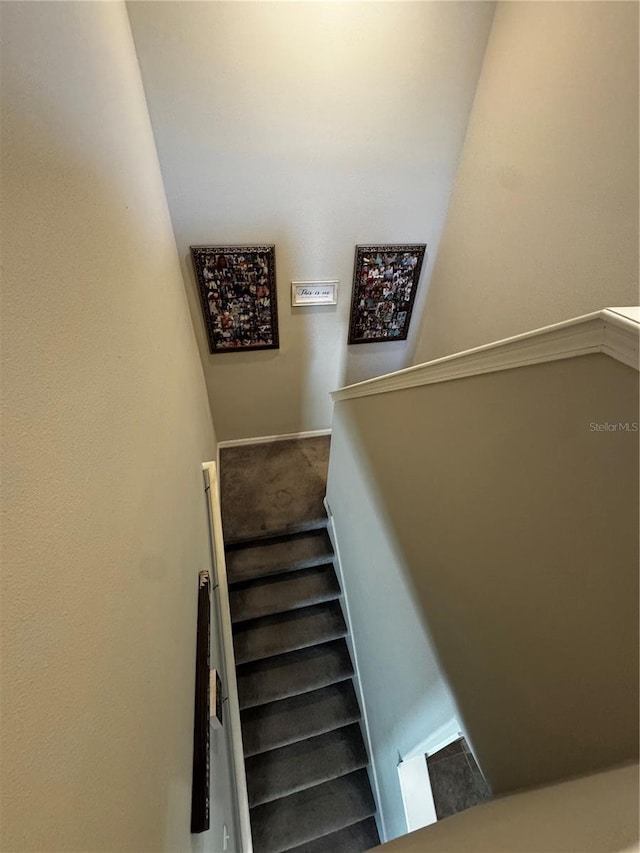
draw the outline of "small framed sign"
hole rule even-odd
[[[292,306],[297,307],[308,305],[333,305],[337,304],[337,300],[338,280],[332,280],[330,281],[308,281],[292,282],[292,295],[291,302]]]

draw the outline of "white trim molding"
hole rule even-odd
[[[459,738],[464,737],[468,740],[466,733],[457,718],[453,717],[436,730],[430,733],[428,736],[402,756],[402,761],[407,761],[419,756],[425,756],[433,754]]]
[[[397,769],[408,833],[424,827],[436,823],[437,818],[428,768],[424,753],[402,762],[397,765]]]
[[[228,720],[231,743],[231,760],[235,794],[235,804],[238,814],[241,851],[245,853],[252,853],[253,849],[241,727],[239,700],[238,696],[227,576],[216,462],[210,461],[202,465],[208,499],[215,578],[218,589],[218,596],[221,623],[220,630],[227,698]]]
[[[606,309],[489,344],[478,347],[338,389],[331,394],[333,401],[338,401],[453,380],[459,378],[512,369],[541,363],[597,353],[603,353],[635,369],[639,370],[640,307]]]
[[[218,441],[218,448],[232,447],[246,445],[269,443],[290,440],[297,440],[325,436],[331,434],[331,428],[302,432],[246,438],[241,439]]]
[[[327,530],[334,552],[333,561],[341,591],[341,602],[348,633],[345,639],[351,658],[354,670],[352,681],[361,712],[361,730],[365,740],[369,759],[369,779],[372,784],[372,791],[376,807],[375,820],[382,845],[388,840],[385,817],[381,804],[380,791],[375,757],[373,752],[372,743],[368,721],[367,707],[361,683],[357,649],[354,636],[348,598],[345,584],[338,540],[334,518],[326,496],[323,500],[328,519]]]

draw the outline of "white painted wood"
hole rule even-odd
[[[403,803],[408,830],[410,832],[435,823],[437,818],[428,769],[426,756],[423,754],[402,762],[398,766],[398,772],[402,794]]]
[[[353,683],[361,713],[361,729],[365,740],[369,761],[369,777],[376,806],[376,813],[375,817],[381,844],[388,840],[384,814],[381,805],[378,779],[368,723],[366,702],[361,687],[357,650],[354,641],[348,598],[346,592],[338,542],[332,512],[325,496],[324,503],[328,518],[327,531],[334,550],[334,565],[342,593],[341,604],[349,635],[345,638],[354,668]]]
[[[233,447],[247,445],[269,443],[290,440],[296,440],[331,435],[331,428],[294,433],[266,436],[261,436],[249,438],[222,441],[218,442],[218,448]]]
[[[339,389],[330,394],[334,401],[345,400],[461,378],[595,353],[603,353],[637,370],[639,366],[638,362],[640,331],[640,309],[633,307],[607,309],[465,351]]]
[[[428,770],[427,757],[436,753],[463,736],[477,763],[474,749],[464,728],[457,718],[452,718],[409,751],[402,759],[398,768],[406,819],[409,832],[437,821]]]
[[[239,823],[240,840],[242,853],[253,853],[248,800],[236,675],[228,586],[216,463],[211,461],[203,464],[203,469],[210,516],[214,565],[218,594],[225,675],[226,699],[226,713],[231,736],[232,769]]]
[[[640,307],[605,309],[605,325],[601,351],[637,370],[639,369],[639,343],[638,330],[640,326]]]
[[[431,733],[424,739],[402,757],[402,761],[409,761],[416,757],[430,755],[436,752],[463,736],[467,738],[462,726],[456,718],[452,718],[447,723]]]

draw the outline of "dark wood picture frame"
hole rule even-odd
[[[191,251],[210,351],[212,354],[242,351],[279,348],[275,262],[275,247],[271,245],[256,245],[252,246],[191,246]]]
[[[353,288],[349,326],[348,344],[357,344],[406,340],[423,262],[427,246],[423,244],[399,244],[395,245],[356,245]]]

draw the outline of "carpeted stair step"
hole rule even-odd
[[[246,709],[305,693],[352,677],[354,670],[345,641],[341,639],[335,641],[272,657],[252,663],[238,666],[236,671],[240,708]]]
[[[345,636],[347,631],[341,609],[337,601],[296,610],[274,616],[269,616],[238,624],[234,630],[234,644],[236,663],[241,664],[330,641]]]
[[[226,551],[226,564],[229,584],[250,580],[267,575],[278,574],[322,564],[330,562],[333,556],[333,550],[325,525],[304,533],[246,543],[242,546],[229,547]]]
[[[362,821],[374,814],[375,807],[366,770],[362,769],[341,777],[256,807],[250,810],[254,852],[259,853],[283,853],[287,850]]]
[[[278,799],[366,767],[368,760],[358,722],[332,731],[248,758],[245,763],[250,808]]]
[[[291,522],[281,526],[268,526],[257,528],[250,528],[246,532],[236,536],[229,534],[224,536],[225,544],[230,547],[243,547],[251,544],[257,540],[283,539],[291,536],[318,531],[326,530],[328,522],[324,508],[319,512],[308,519]]]
[[[301,739],[311,738],[329,731],[358,721],[362,717],[351,679],[347,679],[336,684],[242,711],[242,733],[245,757],[282,747]]]
[[[370,817],[365,820],[301,845],[289,849],[284,853],[364,853],[381,844],[374,817]]]
[[[340,588],[332,564],[298,570],[284,575],[272,576],[238,585],[230,592],[230,604],[232,621],[236,623],[300,608],[336,599],[340,596]]]

